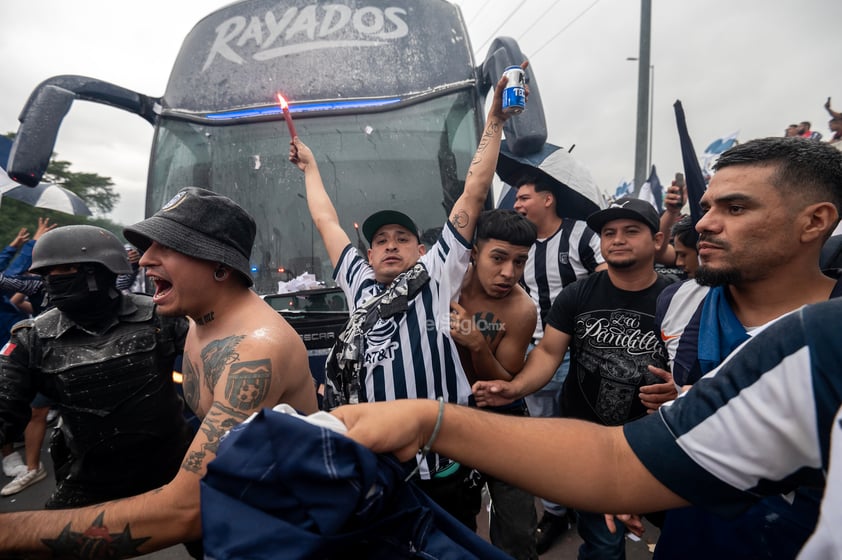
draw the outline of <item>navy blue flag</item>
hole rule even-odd
[[[701,217],[700,200],[706,189],[706,183],[688,132],[684,112],[680,100],[677,100],[674,105],[682,155],[688,200],[690,208],[692,222],[696,224]]]
[[[638,194],[638,198],[649,201],[659,213],[659,214],[663,212],[663,197],[664,193],[662,185],[657,175],[654,164],[651,168],[650,176],[642,186]]]

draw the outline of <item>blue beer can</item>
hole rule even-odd
[[[503,93],[502,105],[504,113],[519,114],[524,110],[526,102],[524,76],[524,72],[520,66],[509,66],[503,71],[508,80]]]

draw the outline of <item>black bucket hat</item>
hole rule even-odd
[[[154,215],[123,230],[125,238],[141,251],[146,251],[153,241],[191,257],[221,263],[239,272],[251,286],[253,282],[250,268],[250,256],[256,232],[256,222],[245,210],[229,198],[199,187],[187,187],[181,190]]]

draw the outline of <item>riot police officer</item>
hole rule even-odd
[[[138,494],[168,483],[175,475],[192,438],[182,413],[183,402],[172,380],[173,362],[182,353],[188,325],[183,317],[158,317],[151,296],[122,293],[114,287],[117,275],[132,271],[123,245],[115,235],[101,228],[85,224],[57,228],[43,235],[34,248],[31,270],[42,276],[50,310],[13,326],[10,341],[0,354],[0,443],[14,440],[29,420],[29,404],[37,391],[53,400],[63,419],[52,437],[50,450],[55,466],[57,487],[44,506],[49,509],[71,508]]]

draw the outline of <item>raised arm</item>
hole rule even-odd
[[[342,228],[335,208],[326,191],[314,156],[311,150],[296,136],[290,144],[289,160],[304,172],[306,197],[311,217],[325,245],[331,264],[335,267],[339,261],[343,250],[350,242],[350,238]]]
[[[10,247],[17,249],[21,247],[30,237],[27,228],[20,228],[19,232],[13,240],[9,244]]]
[[[468,170],[463,192],[454,204],[449,220],[456,230],[468,241],[472,240],[477,219],[482,210],[490,188],[496,168],[501,143],[503,124],[512,115],[502,112],[502,95],[507,82],[506,77],[501,77],[495,88],[491,105],[479,144]],[[523,62],[520,66],[524,69],[528,66],[528,62]]]
[[[668,187],[664,202],[665,210],[661,216],[660,221],[660,232],[663,233],[665,242],[656,250],[655,257],[655,262],[667,266],[675,266],[675,250],[673,245],[669,241],[672,236],[672,226],[682,218],[681,210],[685,202],[682,187],[674,182]]]

